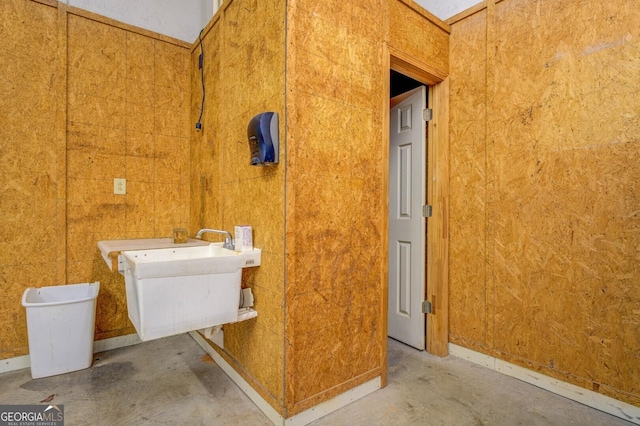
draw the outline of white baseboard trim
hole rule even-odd
[[[365,396],[373,392],[381,387],[381,378],[377,377],[316,406],[303,412],[286,419],[281,415],[270,405],[209,345],[198,332],[194,332],[188,332],[225,372],[271,421],[274,425],[281,426],[304,426]]]
[[[141,342],[137,333],[95,341],[93,342],[93,351],[94,353],[106,351],[137,344]],[[29,355],[21,356],[0,360],[0,374],[3,373],[22,369],[30,367],[30,359]]]
[[[303,412],[293,416],[285,420],[284,426],[303,426],[315,421],[351,403],[368,395],[381,388],[381,377],[379,376],[373,379],[347,391],[327,401],[321,403]]]
[[[1,360],[0,361],[0,374],[3,373],[22,369],[30,367],[30,359],[29,355],[20,356]]]
[[[640,424],[640,407],[635,406],[584,388],[550,377],[491,356],[484,354],[453,344],[449,343],[449,354],[488,368],[575,401],[636,424]]]
[[[132,334],[124,335],[106,339],[94,341],[94,353],[102,352],[129,346],[135,345],[141,343],[139,336],[136,332]]]

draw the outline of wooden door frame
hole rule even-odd
[[[433,118],[429,123],[427,143],[427,203],[433,207],[432,216],[427,221],[426,279],[427,299],[432,303],[432,312],[427,316],[426,339],[426,351],[434,355],[443,357],[448,355],[448,291],[449,189],[449,79],[437,70],[385,44],[384,48],[383,83],[384,93],[383,122],[383,144],[385,148],[383,174],[383,192],[389,194],[389,130],[390,108],[389,104],[390,74],[392,69],[429,86],[429,106],[433,111]],[[382,274],[383,286],[383,339],[387,339],[388,310],[388,261]],[[383,257],[388,260],[388,219],[389,209],[388,200],[384,204]],[[385,359],[383,365],[386,365],[386,350],[383,350]]]

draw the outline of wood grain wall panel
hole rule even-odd
[[[58,76],[58,11],[56,7],[22,0],[11,0],[0,3],[0,13],[3,18],[0,24],[0,107],[0,166],[0,213],[3,219],[0,224],[0,287],[4,296],[0,301],[0,321],[3,325],[0,335],[0,360],[25,355],[28,351],[25,309],[19,304],[24,290],[29,287],[59,285],[64,274],[58,271],[60,252],[57,242],[65,231],[64,215],[59,202],[64,195],[64,163],[60,163],[60,153],[63,149],[63,141],[58,138],[61,124],[58,119],[63,112],[60,102],[64,94]]]
[[[637,92],[640,67],[637,23],[640,12],[628,2],[615,0],[602,4],[569,0],[529,2],[520,0],[508,0],[488,5],[487,88],[486,138],[480,141],[488,155],[485,172],[487,208],[485,259],[490,275],[485,276],[488,297],[475,300],[467,289],[451,296],[451,323],[465,322],[469,311],[487,311],[487,325],[493,327],[493,336],[483,344],[472,327],[453,327],[452,341],[636,405],[640,404],[639,320],[637,309],[640,299],[637,255],[638,239],[638,167],[640,125]],[[473,38],[481,11],[453,24],[452,58],[456,58],[457,40]],[[464,82],[463,100],[474,95],[470,85],[475,79],[466,72],[467,58],[452,59],[452,83]],[[455,135],[463,121],[476,120],[478,113],[463,102],[452,102],[452,122]],[[472,282],[476,276],[466,270],[467,259],[456,255],[452,233],[452,275]],[[477,171],[458,167],[461,181],[474,182]],[[452,205],[463,205],[462,192],[452,191]],[[470,144],[460,158],[471,157],[476,150]],[[458,300],[461,296],[469,302],[466,310]]]
[[[367,40],[377,43],[382,35],[384,39],[388,39],[388,11],[387,13],[388,3],[384,0],[356,0],[358,1],[342,2],[339,3],[347,4],[352,8],[349,15],[351,19],[351,29],[353,34]],[[380,13],[370,13],[377,10]]]
[[[623,249],[637,246],[637,242],[621,235],[623,227],[635,227],[633,214],[639,204],[624,193],[637,185],[639,175],[631,167],[611,168],[613,158],[623,163],[637,156],[638,121],[630,118],[639,105],[628,89],[636,84],[640,65],[636,56],[638,44],[632,42],[639,13],[629,8],[626,2],[610,2],[605,5],[588,5],[571,2],[543,2],[536,8],[516,0],[498,4],[496,11],[496,38],[503,41],[496,53],[496,78],[500,83],[495,99],[501,113],[496,114],[496,152],[512,161],[498,165],[498,203],[496,207],[496,282],[509,285],[509,290],[496,292],[496,347],[512,354],[634,393],[639,372],[637,358],[622,349],[630,343],[619,315],[606,315],[606,307],[593,313],[593,297],[600,292],[618,296],[604,298],[619,312],[638,302],[638,292],[619,291],[638,276]],[[527,21],[536,35],[513,29]],[[590,217],[614,226],[591,226]],[[624,154],[613,157],[610,153],[621,144]],[[526,44],[532,55],[515,55]],[[631,202],[621,205],[621,199]]]
[[[286,242],[287,268],[285,325],[286,329],[286,416],[292,416],[372,378],[383,374],[384,316],[381,309],[383,283],[381,279],[386,263],[383,253],[386,219],[382,214],[388,195],[384,193],[383,182],[387,146],[383,142],[384,106],[389,93],[384,93],[384,43],[390,38],[385,29],[401,20],[408,31],[391,39],[398,48],[412,54],[420,39],[435,42],[428,49],[434,58],[426,59],[422,50],[419,57],[446,72],[448,61],[448,34],[439,27],[434,30],[421,14],[400,1],[373,1],[327,2],[297,1],[289,5],[287,21],[287,123]],[[367,27],[365,23],[375,23],[376,29]]]
[[[285,1],[234,0],[226,2],[203,32],[205,89],[206,97],[202,114],[202,131],[195,131],[195,123],[200,115],[202,84],[198,60],[201,51],[199,44],[195,44],[190,56],[191,88],[190,110],[191,132],[190,156],[191,172],[191,233],[202,227],[232,230],[235,225],[245,224],[253,226],[254,246],[262,248],[262,265],[257,269],[243,271],[243,286],[252,288],[258,317],[254,320],[224,326],[225,349],[219,351],[255,389],[259,394],[279,412],[283,412],[284,396],[283,384],[284,368],[284,176],[286,157],[284,146],[285,125],[284,82],[285,53],[284,32]],[[247,137],[247,125],[252,117],[263,111],[279,112],[280,144],[280,164],[270,167],[254,167],[250,165],[250,155]]]
[[[76,15],[70,15],[68,22],[68,44],[69,66],[78,68],[123,76],[126,63],[126,30]],[[97,93],[106,94],[106,92],[93,92]]]
[[[5,19],[0,27],[3,35],[2,44],[2,49],[24,57],[40,58],[51,61],[55,58],[58,46],[57,33],[57,11],[55,7],[29,1],[13,1],[2,2],[2,15]]]
[[[481,12],[452,27],[450,42],[451,75],[450,86],[451,93],[450,142],[450,192],[450,263],[455,266],[450,269],[450,337],[461,336],[486,344],[487,305],[485,256],[487,256],[485,227],[486,205],[486,125],[486,12]]]
[[[103,239],[165,237],[170,236],[173,228],[188,224],[189,179],[188,174],[188,113],[186,100],[189,92],[187,67],[188,51],[184,45],[140,33],[134,28],[95,16],[85,16],[83,12],[69,9],[67,41],[69,62],[67,77],[68,85],[67,120],[67,275],[71,282],[102,281],[96,319],[98,339],[134,332],[126,314],[126,304],[122,277],[107,270],[97,251],[97,241]],[[113,180],[117,178],[127,178],[127,195],[113,195]]]
[[[49,130],[54,116],[50,115],[47,117],[35,116],[27,120],[21,120],[19,113],[13,118],[4,122],[1,131],[5,141],[0,154],[0,160],[3,166],[2,172],[8,175],[36,175],[40,172],[47,175],[54,175],[58,169],[57,159],[55,151],[46,149],[47,146],[55,146],[56,138]],[[0,105],[2,113],[9,117],[10,100],[17,101],[19,96],[12,97],[8,96],[5,100],[8,104]],[[3,86],[9,87],[11,83],[2,82]],[[10,96],[13,89],[6,89]]]
[[[430,69],[437,70],[439,76],[446,76],[449,72],[449,34],[447,24],[436,25],[403,1],[387,1],[389,18],[387,27],[389,31],[389,46],[398,50],[423,64],[428,64]]]
[[[219,183],[220,168],[217,163],[220,149],[220,141],[225,140],[227,133],[226,127],[219,126],[219,112],[217,106],[222,104],[222,94],[221,86],[222,82],[220,65],[221,53],[220,41],[222,24],[218,23],[208,27],[203,35],[202,50],[199,42],[194,44],[194,48],[191,53],[189,70],[191,74],[190,127],[191,131],[190,144],[190,179],[191,185],[190,234],[195,235],[199,229],[221,222],[220,214]],[[201,75],[198,58],[203,50],[206,55],[203,65],[204,77]],[[199,118],[202,126],[200,131],[193,131]],[[202,109],[203,93],[203,78],[205,83],[204,93],[206,104]]]

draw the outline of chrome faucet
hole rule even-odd
[[[214,229],[204,228],[197,232],[196,239],[201,239],[203,233],[215,233],[225,235],[225,241],[223,245],[224,248],[232,250],[235,250],[235,243],[233,238],[230,232],[222,230],[218,230]]]

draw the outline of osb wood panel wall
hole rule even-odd
[[[28,353],[25,311],[19,302],[26,287],[101,281],[96,321],[97,339],[135,332],[128,322],[122,276],[109,272],[96,249],[99,239],[169,236],[173,227],[188,223],[188,79],[188,50],[186,44],[51,1],[10,0],[2,3],[1,42],[0,112],[2,116],[0,160],[4,186],[0,211],[3,215],[0,263],[0,274],[4,297],[0,303],[0,319],[5,326],[0,333],[0,358],[4,359]],[[114,177],[127,178],[127,196],[112,195]]]
[[[59,74],[58,10],[50,5],[21,0],[0,2],[0,143],[0,192],[0,286],[3,295],[0,299],[0,360],[27,354],[27,334],[25,310],[21,305],[22,294],[27,287],[53,285],[64,281],[64,244],[65,228],[64,217],[65,177],[64,123],[63,108],[59,101],[64,99],[64,86]]]
[[[388,146],[383,135],[383,121],[389,98],[384,91],[388,62],[384,55],[384,43],[427,64],[444,75],[448,72],[448,33],[428,19],[435,19],[410,2],[374,0],[320,2],[299,0],[288,4],[287,25],[287,166],[286,199],[287,217],[286,350],[286,416],[292,416],[378,376],[385,378],[386,350],[384,290],[386,257],[386,199],[385,175],[388,168]]]
[[[380,271],[382,219],[379,214],[382,189],[380,106],[382,102],[382,45],[370,41],[377,37],[372,30],[383,27],[383,15],[369,13],[364,2],[324,2],[296,1],[288,9],[288,32],[287,103],[288,111],[287,156],[287,242],[286,383],[287,415],[291,416],[381,374],[381,352]],[[379,1],[369,7],[379,9]]]
[[[638,251],[640,244],[640,170],[637,165],[640,155],[640,102],[638,98],[640,67],[640,10],[628,1],[614,0],[603,3],[562,0],[504,0],[451,25],[451,186],[450,341],[636,405],[640,405],[640,270]]]
[[[279,412],[283,414],[284,338],[284,179],[287,155],[284,146],[285,124],[284,92],[285,42],[285,2],[281,0],[227,0],[203,32],[205,101],[202,117],[202,131],[196,131],[195,124],[200,114],[202,87],[198,59],[201,53],[200,45],[195,44],[191,53],[190,64],[192,97],[190,102],[191,128],[191,234],[195,234],[199,228],[208,227],[233,231],[235,225],[252,225],[255,246],[263,250],[261,267],[243,270],[243,285],[252,289],[258,318],[224,326],[224,350],[220,352],[257,392]],[[251,167],[246,127],[253,116],[266,110],[279,113],[280,145],[280,164],[269,167]]]
[[[67,258],[69,282],[101,281],[96,320],[97,338],[135,332],[128,321],[123,277],[108,270],[96,247],[97,241],[107,239],[170,237],[174,227],[187,227],[189,218],[188,100],[189,96],[188,45],[146,32],[140,32],[102,17],[71,8],[68,17],[67,193]],[[113,178],[127,178],[127,195],[113,195]]]
[[[400,54],[403,58],[409,57],[413,64],[418,64],[422,67],[422,71],[427,71],[442,79],[447,77],[449,69],[449,55],[448,44],[449,26],[411,0],[388,0],[382,2],[382,6],[387,8],[388,21],[384,27],[387,32],[385,38],[393,54]]]

